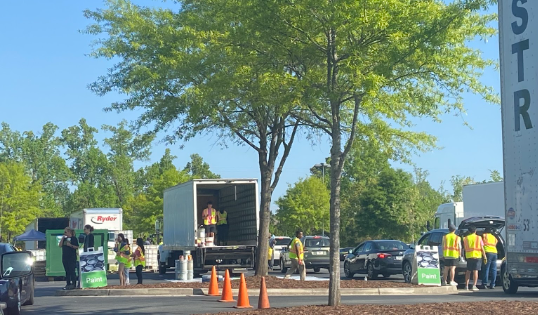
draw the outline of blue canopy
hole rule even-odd
[[[20,235],[15,237],[13,241],[46,241],[46,235],[43,233],[33,229]]]

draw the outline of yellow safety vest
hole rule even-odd
[[[207,210],[208,215],[204,220],[204,225],[212,225],[216,224],[216,211],[213,207],[213,209],[211,209],[211,213],[208,212],[210,211],[206,208],[204,211],[204,214]]]
[[[140,256],[135,256],[134,263],[134,265],[135,267],[141,265],[144,267],[146,266],[145,257],[143,252],[141,251],[143,250],[138,249],[137,251],[139,252]]]
[[[460,254],[460,237],[455,234],[454,232],[444,235],[444,239],[443,244],[444,242],[443,251],[443,256],[446,258],[459,258]]]
[[[124,267],[130,268],[131,266],[131,260],[130,256],[124,253],[126,251],[130,251],[130,249],[129,245],[125,245],[119,249],[115,258],[119,263],[122,263],[126,266]]]
[[[477,234],[473,234],[464,238],[464,244],[466,253],[466,257],[467,259],[471,258],[478,259],[482,258],[482,252],[480,244],[480,238]]]
[[[219,216],[219,220],[217,224],[218,225],[223,225],[227,224],[227,213],[225,210],[223,213],[219,213],[218,216]]]
[[[291,244],[290,252],[289,257],[291,259],[297,259],[297,251],[296,246],[297,242],[299,244],[300,252],[299,256],[302,261],[304,258],[303,244],[301,243],[300,239],[296,238],[294,238]]]
[[[499,253],[497,252],[497,248],[496,246],[498,241],[496,237],[493,235],[488,233],[484,233],[482,237],[483,239],[484,245],[484,249],[486,253]]]

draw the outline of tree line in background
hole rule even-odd
[[[414,242],[426,228],[427,222],[433,222],[434,214],[441,203],[462,201],[463,186],[470,184],[503,181],[500,174],[497,170],[490,171],[490,179],[479,182],[470,177],[456,175],[451,178],[451,193],[441,186],[435,190],[427,180],[428,172],[415,167],[413,174],[390,165],[390,155],[371,144],[362,143],[354,146],[350,153],[349,161],[344,168],[342,179],[342,221],[340,239],[342,247],[354,246],[365,240],[372,239],[397,239],[407,242]],[[299,227],[307,235],[328,235],[329,218],[330,184],[324,177],[323,172],[319,167],[312,167],[310,176],[290,185],[285,195],[277,200],[278,209],[272,218],[271,232],[277,235],[292,236]]]
[[[148,162],[154,137],[134,135],[129,129],[125,120],[115,126],[103,125],[100,130],[87,124],[86,119],[81,119],[78,124],[60,131],[58,127],[52,123],[45,124],[39,132],[29,131],[20,132],[11,129],[7,123],[2,123],[0,131],[0,225],[2,240],[6,241],[23,232],[28,224],[39,217],[65,217],[76,211],[86,208],[108,207],[112,208],[119,207],[123,208],[125,229],[131,229],[140,234],[150,234],[155,232],[155,220],[162,218],[162,199],[164,189],[195,178],[219,178],[220,176],[211,172],[207,163],[197,154],[191,155],[191,159],[182,170],[173,164],[175,158],[168,148],[159,161],[144,167],[135,169],[135,162]],[[107,135],[100,144],[96,138],[98,131],[104,131]]]

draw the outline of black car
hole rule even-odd
[[[467,232],[469,226],[472,225],[477,228],[477,235],[483,235],[485,228],[492,228],[496,230],[494,234],[498,241],[497,246],[498,255],[497,266],[497,282],[500,282],[500,274],[502,261],[505,255],[505,242],[501,232],[505,225],[505,221],[503,217],[485,216],[483,217],[474,217],[463,220],[458,227],[456,234],[463,238],[460,247],[464,250],[463,239]],[[435,229],[429,231],[422,235],[417,244],[423,246],[438,247],[440,262],[441,274],[444,267],[444,259],[441,246],[443,237],[450,231],[447,229]],[[414,244],[410,249],[405,252],[402,267],[402,272],[406,283],[411,283],[412,279],[412,267],[415,250]],[[456,280],[461,283],[464,279],[467,263],[465,259],[465,253],[462,249],[462,255],[456,264]],[[480,271],[479,273],[479,279],[482,279]]]
[[[347,278],[351,278],[357,273],[366,273],[369,279],[376,279],[380,274],[387,278],[392,275],[401,273],[403,253],[408,249],[408,245],[398,240],[373,240],[362,243],[354,249],[349,251],[349,253],[345,260],[344,267],[344,273]]]
[[[0,269],[1,273],[0,282],[0,303],[5,303],[7,307],[4,312],[5,314],[16,315],[20,314],[22,305],[34,305],[34,288],[33,259],[30,252],[24,252],[16,251],[10,244],[0,243],[0,252],[2,252],[0,259]]]

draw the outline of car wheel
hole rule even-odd
[[[286,267],[285,266],[284,262],[281,258],[280,263],[281,269],[281,273],[286,273],[288,268]]]
[[[505,293],[510,294],[516,294],[518,290],[518,284],[514,281],[512,279],[508,272],[507,273],[506,267],[502,267],[502,275],[503,289]]]
[[[321,269],[322,268],[317,267],[313,269],[315,273],[319,273]]]
[[[412,267],[410,263],[408,262],[404,262],[403,268],[403,275],[405,283],[411,283],[412,275]]]
[[[377,279],[378,275],[378,274],[374,269],[373,265],[370,262],[367,267],[367,274],[368,280],[372,280]]]
[[[34,305],[35,282],[34,281],[34,285],[33,283],[32,286],[29,299],[22,305]]]
[[[21,295],[20,288],[18,288],[16,293],[15,296],[15,301],[14,301],[10,304],[8,304],[8,308],[6,310],[8,315],[20,315],[21,313]]]
[[[344,273],[345,277],[350,279],[353,278],[354,274],[354,273],[350,271],[350,269],[349,262],[345,262],[344,267]]]

